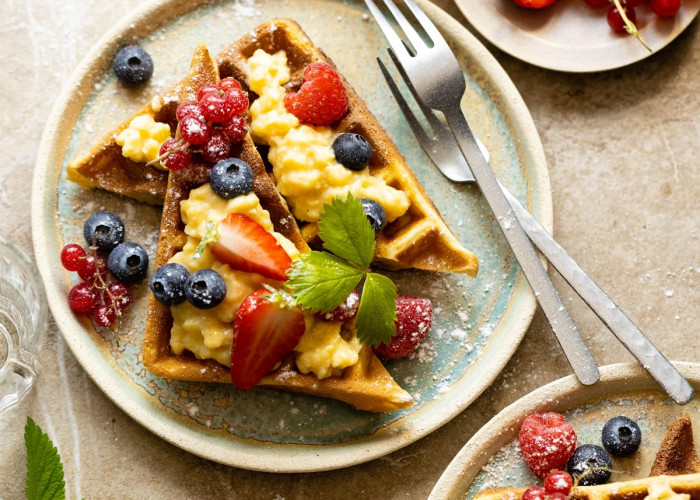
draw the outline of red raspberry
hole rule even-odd
[[[546,494],[550,495],[550,500],[552,494],[557,493],[568,496],[573,486],[573,479],[569,472],[558,470],[550,473],[544,480],[544,490]]]
[[[524,491],[522,496],[522,500],[545,500],[546,496],[545,490],[540,487],[531,487]]]
[[[94,310],[99,301],[99,296],[97,292],[91,284],[86,282],[82,282],[74,286],[69,293],[68,300],[70,309],[77,314],[89,314]]]
[[[90,284],[94,284],[98,280],[98,276],[104,279],[107,273],[107,259],[102,255],[88,255],[84,261],[84,265],[78,270],[78,274],[82,280]]]
[[[230,151],[230,143],[221,129],[214,129],[206,143],[202,147],[202,155],[207,162],[216,163],[229,157]]]
[[[246,133],[248,129],[245,119],[242,115],[233,115],[230,119],[222,124],[222,129],[227,138],[234,143],[242,142],[245,138]]]
[[[60,256],[63,267],[69,271],[77,271],[83,267],[85,263],[86,252],[80,245],[74,244],[67,244],[62,250]]]
[[[374,349],[377,354],[386,359],[394,359],[406,356],[415,350],[424,339],[431,327],[433,318],[432,304],[429,299],[422,298],[405,295],[399,295],[396,300],[396,334],[391,340],[388,346],[383,343]]]
[[[333,310],[325,313],[317,313],[316,316],[326,321],[339,322],[345,322],[350,320],[356,316],[359,306],[359,296],[355,290],[345,299],[345,301]]]
[[[206,121],[203,115],[200,107],[197,102],[184,102],[179,104],[176,110],[176,116],[178,121],[182,121],[185,116],[193,116],[203,122]]]
[[[576,446],[577,438],[572,426],[566,422],[563,416],[557,413],[551,412],[542,414],[534,414],[526,417],[521,427],[519,435],[520,446],[523,457],[527,465],[534,474],[543,478],[553,470],[564,469]]]
[[[317,62],[309,65],[305,70],[303,76],[303,83],[297,93],[286,93],[284,100],[285,108],[302,122],[315,125],[328,125],[342,117],[348,109],[348,99],[346,90],[337,72],[328,63]]]

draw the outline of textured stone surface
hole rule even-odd
[[[672,360],[700,360],[700,169],[697,160],[700,143],[700,36],[697,20],[671,46],[633,66],[604,73],[581,75],[561,74],[527,65],[486,44],[516,84],[532,114],[546,151],[552,185],[556,236],[561,243]],[[470,408],[431,435],[402,450],[369,463],[337,471],[294,475],[276,475],[233,469],[203,460],[163,441],[134,422],[105,397],[77,363],[52,323],[41,354],[42,372],[36,388],[15,413],[0,418],[0,497],[7,499],[21,498],[25,479],[22,428],[29,414],[51,435],[63,458],[69,498],[244,498],[287,499],[313,497],[345,498],[363,495],[369,498],[425,498],[454,455],[489,418],[519,397],[570,372],[542,314],[538,312],[524,341],[500,377]],[[64,0],[59,8],[47,0],[10,0],[4,3],[0,34],[0,55],[3,60],[0,99],[0,147],[3,153],[0,171],[0,233],[31,253],[28,173],[32,171],[41,132],[63,81],[67,79],[83,55],[114,21],[142,3],[136,0],[116,2]],[[563,283],[554,275],[599,365],[633,359]],[[464,22],[451,0],[435,0],[437,4]]]

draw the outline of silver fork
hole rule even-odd
[[[613,301],[581,268],[514,196],[499,183],[499,185],[526,233],[563,277],[621,342],[675,401],[682,404],[691,401],[694,395],[693,388]],[[456,139],[449,127],[443,123],[425,103],[407,72],[404,62],[390,49],[389,53],[432,130],[432,136],[425,131],[380,59],[378,61],[384,77],[414,133],[425,151],[446,177],[456,182],[472,182],[476,180]],[[444,42],[436,28],[411,0],[404,0],[436,44]],[[396,35],[371,0],[365,0],[386,35],[385,23],[395,38]],[[471,134],[480,153],[479,157],[487,164],[489,155],[483,144]],[[390,0],[384,0],[395,16],[400,13]],[[397,20],[408,37],[405,17]],[[387,35],[393,48],[392,36]],[[456,109],[460,111],[459,102]]]
[[[465,80],[461,69],[452,51],[430,20],[411,0],[404,0],[434,45],[429,48],[415,29],[391,0],[383,0],[415,50],[415,55],[411,53],[384,15],[372,0],[364,0],[387,38],[397,60],[419,99],[430,108],[442,112],[465,156],[470,159],[471,170],[485,198],[495,215],[499,225],[512,249],[518,262],[553,330],[575,374],[583,384],[594,384],[599,378],[599,371],[559,295],[553,285],[536,252],[500,188],[497,181],[484,158],[460,109],[460,102],[466,88]]]

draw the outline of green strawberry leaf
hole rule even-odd
[[[65,483],[62,463],[56,448],[49,438],[31,418],[27,417],[24,436],[27,458],[27,477],[25,490],[26,500],[65,500]]]
[[[368,273],[362,291],[358,312],[356,317],[355,326],[358,338],[363,344],[377,346],[381,343],[388,344],[396,332],[396,308],[395,301],[397,297],[397,290],[395,284],[385,276],[373,273]]]
[[[349,194],[346,199],[334,198],[330,204],[325,204],[323,213],[319,222],[319,236],[323,243],[325,249],[334,254],[361,268],[367,270],[373,258],[375,247],[375,234],[363,209],[360,201]]]
[[[332,310],[342,303],[358,284],[363,275],[363,271],[332,254],[315,251],[306,254],[302,254],[288,273],[289,278],[284,285],[290,290],[297,304],[314,312],[327,312]]]

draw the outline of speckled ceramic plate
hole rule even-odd
[[[528,9],[517,6],[513,0],[454,0],[461,11],[474,28],[493,44],[514,57],[543,68],[576,73],[602,71],[626,66],[652,55],[641,43],[631,36],[613,32],[607,22],[607,8],[592,9],[582,0],[558,0],[555,4],[543,9]],[[636,7],[638,28],[643,38],[656,54],[676,38],[692,21],[700,10],[700,0],[684,0],[680,11],[675,17],[662,19],[657,17],[648,5]]]
[[[377,26],[369,19],[362,1],[303,0],[173,1],[153,2],[118,25],[89,53],[62,95],[43,136],[34,182],[33,221],[35,252],[46,286],[52,312],[69,346],[90,376],[117,405],[157,435],[195,454],[229,465],[264,471],[305,471],[331,469],[367,461],[402,447],[435,430],[469,405],[495,378],[515,350],[529,324],[535,309],[534,299],[478,189],[446,181],[424,155],[396,107],[374,60],[387,46]],[[184,76],[195,44],[205,40],[215,54],[252,27],[271,17],[289,17],[298,21],[316,43],[335,61],[393,137],[457,236],[481,258],[479,278],[410,272],[392,274],[402,292],[431,297],[435,307],[435,322],[428,338],[418,355],[386,365],[397,381],[416,398],[411,409],[385,414],[364,413],[332,400],[262,390],[235,391],[232,386],[171,381],[155,377],[145,370],[140,358],[148,290],[146,282],[133,290],[135,301],[119,331],[95,330],[87,319],[74,316],[68,309],[66,297],[75,277],[61,269],[58,255],[64,243],[81,242],[81,226],[92,211],[104,208],[120,214],[127,225],[127,239],[141,243],[154,256],[160,217],[159,210],[107,193],[83,190],[65,180],[65,164],[161,91]],[[501,180],[526,203],[546,227],[551,227],[551,196],[543,151],[529,113],[508,77],[483,47],[453,19],[426,2],[421,2],[454,46],[469,78],[464,104],[474,128],[491,151],[491,161]],[[130,90],[117,83],[110,70],[111,58],[120,45],[140,42],[153,56],[156,70],[152,81],[143,88]]]
[[[592,386],[582,386],[572,375],[551,383],[527,395],[503,410],[474,435],[453,460],[441,477],[430,496],[430,500],[457,499],[472,499],[479,491],[490,488],[512,486],[521,487],[541,484],[539,479],[528,470],[520,454],[517,437],[522,421],[528,414],[552,411],[561,412],[576,431],[579,444],[591,443],[601,446],[601,431],[606,421],[616,415],[625,415],[638,423],[642,432],[642,444],[635,454],[626,458],[613,458],[613,473],[610,482],[647,477],[661,442],[671,422],[682,413],[688,413],[695,424],[696,429],[700,427],[700,401],[697,397],[686,405],[681,406],[674,403],[638,364],[617,364],[601,367],[601,381]],[[676,366],[697,392],[700,387],[700,363],[677,363]],[[695,432],[695,441],[700,445],[700,433]]]

